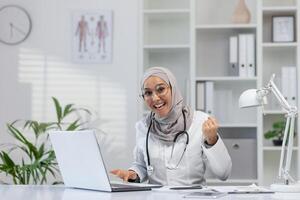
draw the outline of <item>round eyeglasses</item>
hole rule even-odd
[[[165,84],[161,83],[163,84],[159,84],[155,86],[154,90],[151,90],[147,88],[143,89],[142,93],[142,97],[146,100],[153,98],[154,93],[155,94],[159,97],[161,97],[165,96],[168,92],[168,90],[169,86]]]

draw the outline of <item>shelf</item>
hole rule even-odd
[[[255,24],[220,24],[218,25],[198,25],[197,24],[196,29],[200,30],[203,29],[254,29],[258,26]]]
[[[282,7],[276,6],[269,6],[267,7],[263,7],[262,9],[264,13],[269,14],[281,13],[285,13],[296,12],[297,8],[296,6],[280,6]]]
[[[225,77],[225,76],[223,77],[196,77],[196,81],[256,81],[257,79],[257,77],[248,78],[246,77],[247,78],[241,77],[235,77],[233,76],[229,77],[231,76]]]
[[[274,146],[265,147],[267,146],[263,147],[263,150],[268,151],[281,151],[281,146],[276,147]],[[293,147],[293,151],[297,151],[298,150],[297,147]]]
[[[142,10],[159,10],[163,9],[163,10],[167,9],[168,10],[173,9],[171,10],[178,9],[189,9],[190,7],[190,1],[174,0],[142,0],[143,3],[140,4],[143,5]]]
[[[190,40],[190,36],[189,21],[190,17],[188,12],[184,11],[188,11],[184,9],[181,10],[185,12],[177,12],[179,10],[173,9],[175,10],[156,10],[146,11],[143,22],[144,24],[144,39],[143,43],[147,45],[155,45],[184,44],[189,44]]]
[[[229,123],[220,123],[219,126],[221,128],[256,128],[257,126],[257,124],[253,123],[242,123],[236,124],[238,123],[231,123],[233,124]]]
[[[177,14],[188,13],[186,14],[190,13],[190,10],[189,9],[147,9],[143,10],[143,13],[146,14]]]
[[[266,42],[261,45],[264,47],[270,48],[275,47],[273,48],[280,47],[297,47],[297,43],[296,42],[292,42],[286,43],[287,42],[281,43],[274,43],[270,42]]]
[[[169,50],[184,49],[188,49],[191,47],[188,45],[182,44],[184,45],[176,44],[178,45],[174,44],[176,45],[144,45],[144,49],[155,50],[162,50],[160,49]]]
[[[270,115],[275,114],[273,115],[282,114],[286,114],[286,112],[281,110],[265,110],[264,109],[263,114],[268,115]]]
[[[222,181],[218,179],[207,179],[206,181],[209,183],[220,183],[224,184],[237,183],[256,183],[259,181],[256,179],[227,179],[226,182]]]

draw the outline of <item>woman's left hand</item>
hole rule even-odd
[[[217,142],[218,138],[217,133],[218,127],[219,127],[217,122],[216,119],[212,118],[213,117],[208,117],[208,119],[203,123],[202,127],[202,131],[204,135],[206,141],[209,145],[213,145]]]

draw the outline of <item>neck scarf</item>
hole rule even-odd
[[[168,114],[164,117],[160,117],[152,112],[145,117],[144,120],[148,128],[152,119],[152,124],[150,132],[156,136],[160,139],[166,141],[173,141],[176,134],[179,132],[184,130],[184,117],[182,112],[186,113],[185,114],[186,120],[186,131],[190,128],[192,121],[193,117],[193,113],[190,107],[186,106],[183,102],[183,98],[179,89],[178,88],[175,77],[168,69],[161,67],[152,67],[147,70],[144,75],[141,83],[143,90],[145,80],[151,76],[155,76],[160,78],[166,82],[170,86],[172,97],[172,102],[171,109]]]

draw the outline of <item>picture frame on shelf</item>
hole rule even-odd
[[[295,16],[291,15],[286,15],[288,16],[272,16],[272,42],[294,42],[295,40]]]

